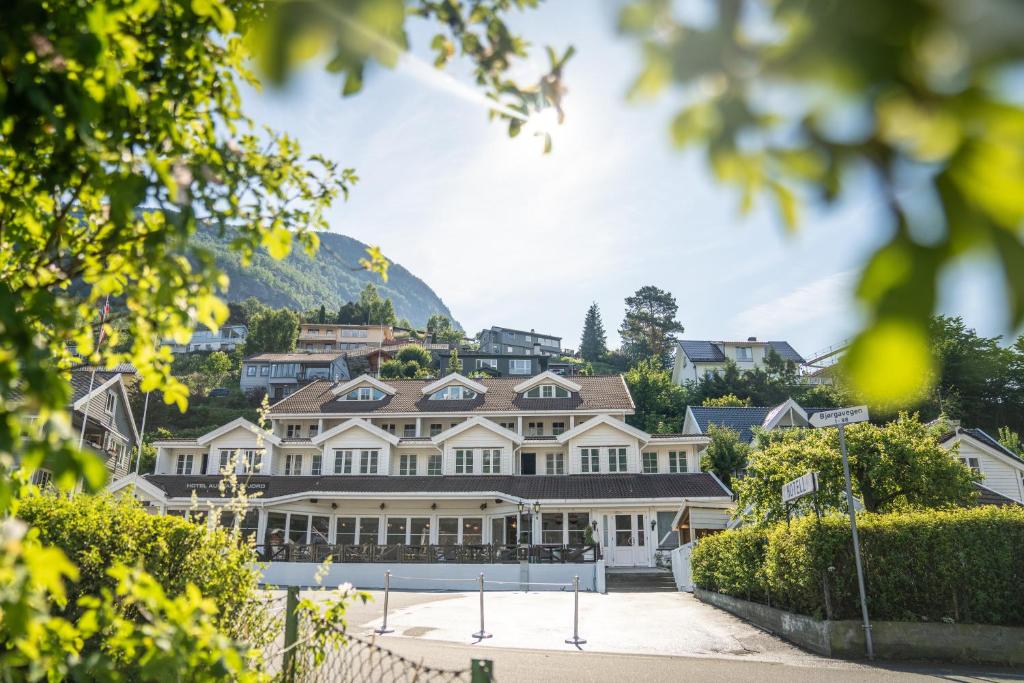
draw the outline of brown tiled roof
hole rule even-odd
[[[262,353],[245,359],[246,362],[256,361],[269,362],[328,362],[332,361],[340,356],[344,355],[344,351],[334,351],[319,353],[315,352],[305,353],[301,352],[289,353]]]
[[[620,411],[633,412],[634,405],[622,377],[617,375],[574,377],[573,381],[581,386],[581,392],[571,394],[569,398],[526,399],[514,392],[513,388],[527,378],[484,378],[473,380],[487,387],[488,391],[471,400],[445,401],[432,401],[421,393],[422,388],[437,380],[390,380],[385,382],[396,390],[396,394],[379,401],[339,401],[330,391],[335,384],[328,380],[317,380],[272,406],[269,415],[301,413],[352,414],[386,414],[428,412],[464,413],[471,412],[519,412],[593,410]]]
[[[304,493],[392,494],[415,493],[496,493],[528,500],[669,499],[677,500],[696,497],[729,497],[727,493],[712,475],[705,473],[683,474],[601,474],[528,476],[501,475],[397,476],[378,475],[272,476],[256,475],[244,478],[251,491],[259,491],[264,499]],[[175,475],[146,475],[146,480],[163,490],[169,497],[184,498],[196,492],[199,497],[221,497],[218,475],[179,476]]]

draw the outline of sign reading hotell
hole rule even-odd
[[[784,504],[818,491],[818,482],[817,473],[810,472],[783,485],[782,490],[782,500]]]
[[[220,490],[219,482],[189,482],[185,484],[185,488],[190,491],[195,491],[200,495],[206,497],[219,496],[223,495]],[[258,492],[266,493],[268,489],[268,482],[247,482],[243,484],[247,493]],[[225,492],[229,491],[231,487],[225,487]]]

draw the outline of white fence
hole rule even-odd
[[[678,590],[688,592],[693,592],[693,586],[690,557],[693,545],[692,542],[681,546],[672,551],[670,556],[673,574]]]
[[[348,582],[359,589],[376,589],[383,588],[385,570],[392,571],[390,588],[410,590],[438,590],[441,580],[444,589],[460,591],[476,590],[481,572],[485,575],[489,590],[534,591],[565,590],[572,585],[573,577],[578,575],[580,591],[605,592],[605,569],[603,560],[589,563],[515,564],[463,564],[335,563],[330,565],[327,574],[321,578],[322,585],[333,586]],[[322,565],[302,562],[270,562],[265,565],[262,582],[276,586],[316,586],[316,574]]]

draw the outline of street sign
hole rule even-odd
[[[834,409],[816,412],[809,417],[809,422],[811,426],[816,428],[827,427],[833,427],[858,422],[866,422],[869,418],[867,406],[858,406]]]
[[[782,503],[788,503],[815,492],[818,490],[818,478],[816,472],[808,472],[808,473],[783,485],[782,490]]]

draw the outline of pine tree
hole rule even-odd
[[[622,349],[632,366],[644,359],[653,358],[665,366],[669,364],[672,347],[675,342],[675,333],[681,333],[684,328],[675,318],[678,308],[675,298],[668,292],[653,286],[643,286],[634,295],[626,298],[626,314],[620,329],[620,335],[622,342]]]
[[[600,313],[596,303],[592,303],[587,312],[585,319],[580,348],[580,354],[583,359],[591,362],[598,361],[607,353],[606,335]]]
[[[325,305],[322,304],[319,310],[317,317],[317,322],[320,324],[325,324],[327,316]]]
[[[452,373],[462,373],[463,369],[463,362],[458,358],[458,349],[452,348],[447,370],[449,374]]]

